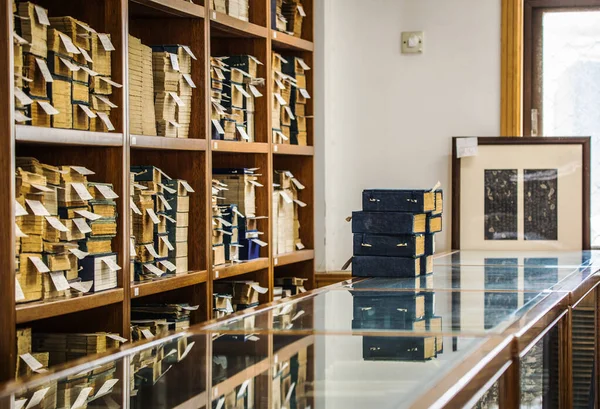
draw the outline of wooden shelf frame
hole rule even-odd
[[[301,237],[307,248],[314,248],[313,146],[275,145],[272,141],[271,122],[271,50],[287,55],[302,56],[310,66],[313,62],[313,45],[312,0],[303,0],[308,16],[303,27],[303,40],[271,29],[270,0],[258,0],[251,3],[250,23],[213,11],[206,5],[198,5],[182,0],[105,0],[99,3],[80,0],[31,0],[49,10],[50,16],[70,15],[88,23],[99,31],[109,33],[116,49],[112,55],[112,79],[124,86],[114,90],[111,100],[119,107],[111,110],[111,119],[116,129],[109,133],[15,125],[14,120],[13,64],[12,35],[14,30],[11,3],[6,1],[0,9],[1,39],[7,45],[2,51],[5,81],[0,81],[0,97],[4,102],[0,116],[0,127],[5,135],[13,135],[0,143],[0,177],[7,191],[0,203],[0,225],[5,233],[0,243],[3,256],[0,272],[0,359],[8,364],[0,367],[0,382],[14,377],[16,327],[26,327],[72,331],[115,331],[127,338],[130,334],[130,306],[133,301],[198,303],[201,308],[192,315],[192,324],[212,318],[212,290],[214,280],[233,279],[253,279],[270,290],[260,298],[261,302],[271,301],[276,267],[284,267],[314,281],[314,250],[306,250],[273,257],[270,245],[261,250],[261,259],[230,265],[212,266],[210,240],[212,229],[210,208],[212,168],[229,163],[245,166],[254,163],[260,164],[264,189],[256,203],[267,218],[259,223],[265,242],[272,243],[272,186],[274,169],[291,170],[307,188],[300,196],[310,206],[302,209]],[[98,173],[90,180],[112,182],[119,197],[117,203],[119,216],[117,237],[113,242],[113,250],[118,253],[119,271],[117,289],[73,298],[15,305],[14,283],[15,259],[14,205],[15,187],[15,155],[36,157],[49,163],[85,165]],[[166,167],[165,171],[173,178],[190,178],[193,185],[199,187],[192,199],[196,201],[194,220],[199,221],[190,232],[191,273],[144,283],[130,283],[129,224],[129,166],[142,163],[146,158],[148,164]],[[198,59],[192,63],[192,76],[197,87],[193,97],[192,116],[194,120],[189,139],[182,139],[130,134],[128,108],[128,34],[141,38],[144,44],[185,44],[191,47]],[[261,99],[257,100],[256,125],[257,142],[253,143],[211,140],[210,104],[210,53],[255,55],[264,63],[259,74],[267,80]],[[307,76],[307,88],[313,96],[313,79],[311,71]],[[310,119],[308,143],[314,146],[314,133]],[[66,315],[77,319],[78,325],[67,326]],[[312,100],[308,100],[307,115],[313,115]],[[190,159],[195,169],[189,170]]]

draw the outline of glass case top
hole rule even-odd
[[[600,250],[576,251],[493,251],[468,250],[460,250],[434,256],[434,266],[451,265],[491,266],[518,265],[518,266],[572,268],[600,265]]]

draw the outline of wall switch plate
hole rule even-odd
[[[414,31],[412,32],[402,32],[401,36],[402,44],[401,50],[403,54],[414,54],[423,53],[424,37],[424,31]]]

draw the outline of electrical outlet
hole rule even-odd
[[[424,39],[424,31],[414,31],[412,32],[402,32],[401,38],[402,44],[401,50],[403,54],[414,54],[423,53]]]

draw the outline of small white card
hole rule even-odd
[[[108,131],[114,131],[115,129],[114,125],[112,123],[109,118],[109,117],[106,113],[102,112],[98,112],[97,114],[103,122],[105,125]]]
[[[130,207],[133,212],[139,215],[142,215],[142,213],[133,200],[133,198],[130,198]]]
[[[171,250],[171,251],[175,249],[173,245],[171,243],[166,235],[163,235],[159,236],[161,240],[162,240],[169,250]]]
[[[174,271],[176,270],[176,266],[171,262],[167,260],[159,260],[158,262],[164,266],[169,271]]]
[[[34,5],[35,10],[38,20],[39,23],[43,25],[50,26],[50,22],[48,18],[47,11],[43,7],[36,5]]]
[[[115,48],[111,41],[109,36],[106,34],[102,33],[98,33],[97,35],[101,42],[105,51],[113,51],[116,49]]]
[[[94,221],[102,218],[102,216],[95,214],[87,210],[75,210],[75,213],[89,220]]]
[[[62,232],[68,232],[69,230],[60,220],[53,216],[47,216],[45,217],[48,223],[55,229]]]
[[[78,105],[84,112],[89,118],[96,118],[97,116],[89,107],[83,104],[78,104]]]
[[[83,201],[91,200],[94,198],[93,197],[89,192],[86,186],[82,183],[76,182],[72,182],[71,185],[76,192],[80,199],[85,200]]]
[[[87,62],[92,63],[93,61],[90,56],[88,52],[84,49],[80,47],[78,47],[78,48],[80,52],[84,57],[84,58]]]
[[[93,97],[96,98],[107,105],[112,108],[117,108],[118,106],[110,101],[106,96],[94,94]]]
[[[21,88],[15,87],[14,88],[14,94],[15,96],[19,101],[22,105],[30,105],[33,101]]]
[[[33,200],[29,199],[26,199],[26,203],[35,216],[50,216],[50,214],[48,211],[40,201]]]
[[[254,97],[262,97],[263,95],[254,85],[250,84],[249,83],[249,88]]]
[[[37,100],[38,103],[42,108],[47,115],[55,115],[60,113],[57,109],[52,106],[49,102],[45,101]]]
[[[189,46],[185,45],[180,45],[184,50],[192,59],[197,60],[196,56],[194,54],[190,48]]]
[[[176,104],[180,107],[186,106],[185,105],[185,104],[177,94],[177,93],[171,91],[170,93],[169,91],[169,95],[174,99]]]
[[[81,175],[86,176],[95,174],[95,172],[85,167],[81,166],[70,166],[70,169],[73,170]]]
[[[169,53],[170,60],[172,68],[176,71],[180,71],[180,68],[177,55],[172,53]]]
[[[212,121],[213,125],[217,131],[217,133],[221,135],[225,134],[225,132],[219,121],[220,120],[214,119],[210,120]]]
[[[94,283],[93,281],[88,281],[84,282],[76,282],[70,283],[70,287],[74,289],[83,293],[88,293],[91,289]]]
[[[236,126],[237,131],[239,132],[242,138],[242,139],[246,140],[250,140],[250,138],[246,131],[246,130],[244,126]]]
[[[18,280],[15,277],[15,299],[16,301],[20,301],[25,300],[25,296],[23,292],[22,288]]]
[[[96,393],[94,396],[94,399],[106,394],[109,393],[119,380],[120,379],[108,379]],[[126,342],[127,340],[126,339],[121,337],[116,338],[109,336],[112,334],[107,334],[106,336],[117,340],[121,342]]]
[[[278,93],[274,93],[275,98],[279,103],[282,106],[288,105],[287,104],[284,98]]]
[[[70,252],[74,255],[80,260],[85,258],[85,257],[89,255],[89,253],[82,251],[77,248],[70,248],[69,251]]]
[[[63,272],[61,271],[57,271],[55,272],[51,272],[49,273],[53,283],[57,291],[62,291],[67,290],[71,287],[70,286]]]
[[[183,76],[183,77],[187,83],[191,88],[196,88],[196,86],[190,74],[185,73],[181,75]]]
[[[156,258],[160,258],[160,255],[157,253],[152,244],[146,244],[144,245],[147,250],[152,256]]]
[[[307,90],[302,88],[300,88],[299,91],[302,96],[307,99],[310,99],[311,97]]]
[[[80,54],[80,50],[74,45],[70,37],[69,37],[63,33],[58,32],[60,38],[67,51],[68,52],[74,54]]]
[[[73,222],[82,234],[90,233],[92,230],[91,228],[83,218],[77,218],[73,219]]]
[[[117,271],[121,269],[121,268],[115,261],[112,256],[106,256],[108,257],[104,257],[100,258],[100,261],[104,262],[112,272]]]
[[[91,387],[86,387],[81,390],[77,398],[71,407],[71,409],[77,409],[81,408],[85,405],[88,398],[93,388]]]
[[[164,272],[152,264],[144,264],[144,267],[149,271],[160,277],[165,274]]]
[[[476,156],[478,155],[478,137],[469,137],[467,138],[457,138],[456,141],[457,154],[457,158]]]
[[[146,211],[149,216],[154,224],[158,224],[160,223],[160,219],[157,216],[153,209],[146,209]]]
[[[119,197],[111,188],[110,186],[106,185],[95,185],[96,189],[101,193],[103,197],[110,200],[111,199],[115,199]]]

